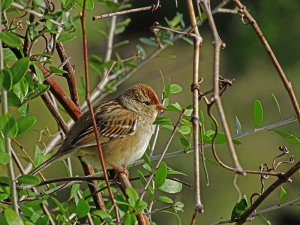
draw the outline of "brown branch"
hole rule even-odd
[[[148,6],[137,8],[126,10],[116,12],[112,13],[105,14],[98,16],[93,16],[93,19],[94,21],[97,20],[111,17],[116,16],[132,13],[137,12],[152,10],[152,12],[160,8],[161,6],[158,0],[157,4],[149,6]]]
[[[300,122],[300,109],[298,101],[295,94],[291,83],[287,78],[280,64],[270,46],[263,34],[261,30],[256,21],[248,11],[244,5],[238,0],[232,0],[239,9],[239,11],[243,17],[245,17],[250,23],[264,47],[268,54],[277,72],[284,86],[288,93],[293,105],[295,111],[299,122]]]
[[[238,160],[236,152],[233,143],[228,124],[226,118],[222,103],[220,96],[220,52],[223,45],[224,44],[220,38],[214,20],[211,10],[210,5],[210,1],[208,0],[201,0],[201,4],[206,12],[207,18],[211,32],[213,36],[214,52],[213,78],[213,92],[214,102],[216,105],[219,116],[221,120],[221,122],[227,141],[228,142],[226,142],[232,158],[235,172],[242,174],[244,174],[244,172]]]
[[[121,224],[120,219],[119,211],[112,191],[109,183],[103,154],[99,138],[99,131],[98,131],[95,117],[94,112],[92,105],[90,101],[89,88],[89,81],[88,62],[88,58],[87,39],[85,23],[85,18],[86,0],[83,1],[83,6],[82,11],[80,15],[81,26],[82,30],[83,45],[84,65],[85,76],[86,88],[85,98],[90,112],[93,125],[98,152],[100,161],[105,180],[112,203],[113,207],[115,210],[116,214],[116,218],[117,224]]]
[[[194,193],[195,201],[195,212],[192,220],[192,224],[196,222],[196,215],[199,213],[203,213],[204,209],[203,205],[201,201],[200,176],[200,162],[199,139],[199,90],[200,86],[199,79],[199,67],[200,49],[202,42],[202,38],[199,31],[196,18],[192,0],[186,0],[187,7],[189,15],[191,26],[195,35],[193,38],[194,47],[193,64],[193,80],[192,84],[193,100],[193,112],[192,116],[193,136],[194,159],[194,179],[195,195]]]
[[[241,216],[237,222],[236,225],[239,225],[245,223],[248,219],[254,212],[263,201],[277,188],[284,183],[288,182],[289,181],[291,176],[299,170],[300,166],[300,162],[299,160],[296,164],[285,173],[281,174],[276,181],[259,196],[256,200]]]
[[[79,107],[80,104],[79,99],[76,82],[75,79],[75,73],[66,53],[64,47],[62,43],[58,42],[57,44],[56,42],[56,49],[60,58],[61,62],[65,62],[66,61],[65,65],[63,66],[64,70],[68,72],[67,76],[65,76],[67,80],[71,98],[75,104]]]
[[[67,94],[55,80],[51,77],[50,77],[44,80],[44,82],[49,85],[50,85],[50,90],[52,93],[72,118],[72,119],[76,121],[77,120],[81,117],[81,113],[82,114],[80,110],[69,97]],[[44,67],[40,64],[38,64],[39,69],[43,72],[44,76],[46,76],[50,74],[50,72]]]
[[[69,130],[67,125],[66,124],[64,120],[60,114],[55,107],[51,100],[49,96],[49,92],[48,94],[47,92],[42,95],[41,96],[41,97],[45,104],[48,109],[58,124],[59,126],[62,130],[64,134],[67,134]]]

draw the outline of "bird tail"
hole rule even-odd
[[[58,160],[56,159],[62,159],[61,157],[65,154],[61,154],[61,152],[59,151],[57,152],[47,160],[42,163],[35,168],[30,172],[29,173],[30,175],[34,175],[51,165],[56,161]]]

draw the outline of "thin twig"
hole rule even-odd
[[[68,57],[66,54],[64,47],[62,43],[58,42],[57,44],[56,42],[56,49],[60,58],[61,62],[66,62],[64,66],[63,67],[64,70],[68,72],[68,74],[66,77],[68,84],[68,85],[70,92],[71,98],[78,107],[79,107],[80,104],[79,99],[76,82],[75,77],[75,73],[73,68],[69,60],[68,59],[67,61]]]
[[[199,139],[199,90],[200,86],[199,79],[199,67],[200,53],[200,49],[202,42],[202,38],[199,31],[197,24],[193,2],[192,0],[186,0],[186,3],[190,21],[191,25],[193,28],[193,32],[195,35],[193,38],[194,47],[193,58],[193,79],[191,87],[193,94],[193,112],[192,116],[193,136],[194,160],[194,186],[195,190],[194,194],[195,208],[195,213],[192,220],[192,224],[196,222],[196,215],[199,213],[203,213],[204,209],[203,205],[201,201],[200,178],[200,162]]]
[[[98,16],[93,16],[93,20],[97,20],[106,18],[113,17],[126,14],[137,12],[152,10],[153,11],[158,10],[156,9],[160,8],[159,2],[157,5],[146,6],[144,7],[137,8],[126,10],[121,11],[112,13],[105,14]]]
[[[277,188],[284,183],[288,182],[289,181],[291,176],[299,170],[300,166],[300,162],[299,160],[296,164],[285,173],[279,176],[277,180],[265,190],[247,210],[241,215],[236,224],[237,225],[239,225],[245,223],[248,219],[262,202]]]
[[[224,43],[221,40],[217,30],[211,10],[210,5],[210,1],[208,0],[201,0],[201,4],[204,9],[205,13],[206,11],[207,18],[211,32],[213,37],[214,50],[214,54],[213,77],[213,96],[221,122],[227,141],[227,145],[230,152],[234,167],[235,172],[239,173],[240,174],[244,174],[244,172],[238,160],[238,159],[233,143],[228,124],[226,118],[221,99],[220,94],[220,84],[219,80],[220,76],[220,51]]]
[[[82,31],[83,43],[84,65],[85,76],[86,90],[85,96],[91,116],[94,131],[96,140],[99,157],[99,159],[101,163],[102,170],[105,178],[106,186],[107,184],[109,194],[114,208],[115,208],[117,224],[121,224],[120,219],[119,211],[112,191],[109,183],[103,154],[99,138],[99,131],[98,131],[95,117],[94,112],[92,105],[90,101],[89,88],[89,82],[88,61],[87,39],[85,23],[85,18],[86,0],[83,1],[83,6],[82,11],[80,17]]]
[[[288,93],[290,98],[296,114],[299,122],[300,124],[300,109],[298,101],[295,94],[291,83],[287,78],[280,64],[270,46],[263,34],[263,33],[258,25],[256,21],[248,11],[244,5],[238,0],[233,0],[233,1],[238,8],[239,8],[241,15],[247,19],[253,28],[268,54],[277,72],[285,88]]]
[[[155,172],[158,168],[162,160],[163,160],[166,153],[169,148],[169,147],[174,136],[180,123],[180,119],[183,117],[184,113],[185,112],[181,112],[177,121],[173,129],[169,139],[164,150],[160,156],[157,163],[155,167],[155,169],[150,175],[149,179],[148,179],[143,191],[140,196],[141,201],[142,200],[147,190],[155,175]]]
[[[21,10],[25,10],[27,12],[36,16],[40,18],[43,18],[44,16],[44,15],[40,13],[30,9],[28,9],[24,7],[21,4],[14,2],[10,5],[13,7]],[[64,25],[52,19],[49,19],[49,21],[50,21],[54,24],[60,27],[61,27]]]
[[[15,174],[13,166],[12,152],[11,149],[12,149],[11,144],[11,139],[5,134],[4,138],[4,142],[5,150],[10,159],[7,165],[8,174],[10,190],[10,197],[11,205],[12,209],[17,213],[15,214],[19,214],[18,207],[18,194],[16,188],[16,183]],[[7,90],[4,88],[2,88],[1,93],[1,104],[2,108],[1,112],[2,114],[3,115],[8,113],[8,101]],[[0,40],[0,70],[4,69],[3,55],[4,57],[2,45],[2,40]],[[2,24],[2,10],[0,10],[0,24]],[[0,28],[0,33],[2,30],[2,25]]]

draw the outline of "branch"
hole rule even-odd
[[[120,217],[118,208],[112,191],[108,180],[108,177],[105,165],[104,158],[99,138],[99,131],[98,131],[95,117],[94,112],[92,105],[90,101],[89,88],[89,82],[88,61],[88,57],[87,40],[85,22],[85,18],[86,0],[83,1],[83,6],[82,11],[80,17],[82,32],[83,44],[84,66],[85,75],[86,89],[85,97],[90,112],[94,130],[97,147],[102,169],[105,179],[105,180],[112,203],[114,210],[115,208],[117,224],[120,224]]]
[[[16,188],[16,182],[14,170],[13,165],[11,146],[11,139],[5,134],[4,138],[4,142],[5,150],[10,159],[7,165],[8,174],[10,190],[10,199],[12,206],[11,204],[12,209],[17,213],[15,214],[19,214],[17,201],[18,199],[18,194]],[[4,89],[6,88],[2,88],[1,93],[1,103],[2,109],[1,111],[2,115],[8,113],[8,105],[7,90]],[[0,70],[4,69],[4,65],[3,56],[4,56],[3,51],[2,45],[2,41],[0,38]],[[0,8],[0,24],[2,24],[2,11]],[[0,28],[0,32],[2,32],[2,25]]]
[[[237,222],[236,225],[239,225],[245,223],[248,219],[254,212],[261,203],[277,188],[284,183],[290,181],[290,177],[299,170],[300,166],[300,162],[299,160],[296,164],[285,173],[281,174],[276,181],[259,196],[256,200],[241,216]]]
[[[152,10],[152,12],[160,8],[161,6],[159,0],[156,5],[154,5],[143,7],[137,8],[126,10],[121,11],[112,13],[110,13],[98,16],[93,16],[93,19],[94,21],[97,20],[112,17],[113,17],[126,14],[137,12]]]
[[[193,94],[193,112],[192,116],[193,136],[194,159],[194,171],[195,201],[195,210],[192,221],[192,224],[195,224],[196,220],[196,214],[205,212],[202,204],[200,194],[201,194],[200,187],[200,164],[199,137],[199,90],[200,86],[199,79],[199,67],[200,49],[202,42],[202,38],[198,29],[197,22],[194,9],[192,0],[186,0],[187,7],[190,21],[193,32],[195,36],[193,38],[194,47],[193,66],[193,79],[191,87]]]
[[[300,124],[300,109],[298,101],[295,94],[291,83],[287,78],[280,64],[270,46],[263,34],[261,30],[256,21],[248,11],[244,5],[238,0],[233,0],[233,1],[238,8],[240,13],[242,17],[246,17],[246,18],[250,23],[264,47],[268,54],[280,78],[284,86],[288,93],[293,105],[296,114],[299,122]]]
[[[201,4],[203,7],[206,13],[210,29],[213,37],[214,50],[214,54],[213,77],[213,96],[221,122],[227,141],[227,145],[230,152],[234,167],[235,172],[242,174],[244,174],[244,172],[238,160],[236,152],[233,143],[228,124],[226,118],[222,103],[220,96],[220,60],[220,52],[223,45],[224,44],[220,38],[214,20],[210,7],[210,1],[208,0],[201,0]]]

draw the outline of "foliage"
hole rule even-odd
[[[65,113],[69,117],[68,105],[62,99],[67,98],[77,107],[73,90],[78,90],[80,97],[85,97],[85,81],[83,77],[77,80],[78,86],[72,86],[71,74],[75,69],[69,64],[70,58],[59,57],[62,65],[58,65],[57,53],[62,54],[58,47],[79,39],[77,34],[81,31],[79,21],[84,1],[62,0],[55,4],[45,1],[14,2],[10,0],[3,0],[1,4],[2,18],[2,30],[0,34],[3,50],[3,67],[0,71],[0,90],[7,95],[7,103],[10,112],[0,114],[0,166],[6,166],[14,160],[20,170],[16,179],[17,191],[18,214],[10,207],[12,190],[10,189],[11,179],[7,173],[0,178],[0,224],[8,225],[53,224],[76,224],[90,222],[96,224],[115,224],[116,218],[114,204],[108,196],[106,184],[102,179],[94,188],[103,194],[106,211],[97,208],[93,199],[94,193],[85,185],[91,181],[82,181],[66,182],[62,185],[53,181],[45,186],[43,177],[27,175],[23,168],[29,164],[38,165],[49,158],[54,153],[44,153],[42,144],[52,138],[42,130],[39,140],[32,140],[35,144],[32,159],[24,149],[23,144],[18,142],[20,136],[29,137],[39,122],[31,108],[32,102],[41,98],[56,121],[63,119],[56,114]],[[182,39],[188,47],[193,44],[183,13],[176,12],[171,18],[165,17],[161,24],[155,23],[151,28],[152,34],[148,37],[138,37],[135,47],[137,54],[124,59],[120,47],[130,46],[131,41],[123,34],[133,20],[126,17],[118,17],[111,36],[110,31],[111,27],[104,27],[109,23],[103,22],[97,32],[101,35],[100,42],[112,41],[105,56],[94,52],[89,55],[89,67],[92,72],[91,80],[96,80],[101,94],[115,92],[120,84],[130,77],[136,70],[161,51],[176,44],[176,40]],[[154,158],[161,155],[153,155],[153,150],[162,147],[155,145],[156,140],[151,143],[149,154],[145,154],[140,162],[143,167],[136,169],[137,181],[133,186],[119,188],[118,182],[112,181],[115,201],[120,213],[121,223],[127,225],[136,224],[140,215],[147,216],[152,224],[156,224],[152,214],[168,214],[173,216],[178,224],[185,222],[181,216],[186,204],[185,197],[180,197],[185,187],[192,186],[183,181],[192,174],[187,175],[182,171],[177,171],[166,158],[162,158],[158,164]],[[226,132],[219,129],[218,121],[212,116],[211,105],[215,102],[210,90],[206,92],[201,90],[200,102],[205,98],[207,102],[199,113],[199,119],[194,117],[192,101],[179,101],[186,91],[182,84],[176,83],[161,72],[163,88],[161,98],[166,110],[157,117],[154,123],[158,132],[165,132],[171,135],[170,141],[179,143],[182,150],[176,153],[183,156],[193,151],[193,121],[197,120],[200,131],[198,141],[202,147],[224,147],[228,142]],[[299,137],[288,129],[280,129],[275,126],[264,128],[268,114],[262,98],[253,101],[252,114],[247,116],[253,121],[250,131],[246,132],[246,127],[240,117],[235,116],[233,142],[235,146],[243,145],[239,138],[262,131],[273,130],[272,134],[277,135],[292,146],[300,144]],[[264,180],[268,178],[267,173],[278,173],[281,164],[290,164],[295,161],[291,155],[289,160],[282,160],[289,152],[285,146],[280,146],[280,155],[269,156],[273,161],[272,165],[262,164],[258,172],[261,182],[261,190],[264,190]],[[94,14],[99,6],[110,12],[129,10],[133,7],[131,1],[86,0],[86,10],[89,16]],[[230,222],[238,221],[250,206],[244,195],[232,209]],[[201,158],[207,174],[206,163],[211,167],[222,164],[214,151],[214,159],[201,150]],[[14,148],[20,148],[23,152],[13,157],[21,160],[13,159],[6,147],[6,140],[12,140]],[[272,101],[281,120],[284,111],[278,97],[272,92]],[[277,200],[281,204],[286,204],[288,200],[288,190],[280,186]],[[65,91],[57,81],[58,77],[66,78],[71,97],[64,95]],[[74,173],[66,164],[66,171],[69,177]],[[207,15],[202,15],[200,26],[207,19]],[[22,14],[20,21],[16,22],[16,14]],[[259,196],[263,193],[257,193],[253,190],[253,196]],[[263,216],[259,215],[267,223],[271,222]],[[52,100],[49,93],[53,94],[56,100]],[[38,47],[41,43],[45,45],[44,49]],[[114,53],[109,57],[111,48]],[[57,84],[61,89],[54,89]],[[56,99],[61,104],[57,107]],[[220,218],[216,212],[215,219]],[[165,151],[169,150],[168,144]],[[41,188],[37,192],[36,187]],[[98,81],[103,79],[103,83]],[[153,176],[153,180],[148,180]]]

